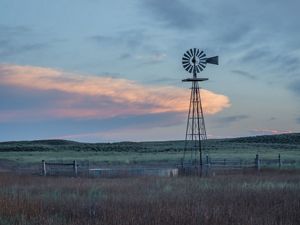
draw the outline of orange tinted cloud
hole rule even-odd
[[[48,110],[46,114],[51,114],[56,117],[70,117],[74,118],[81,117],[85,118],[96,117],[111,117],[121,115],[137,115],[153,113],[178,112],[182,112],[186,113],[188,109],[189,90],[180,88],[173,86],[157,86],[140,84],[134,81],[125,79],[106,77],[76,74],[50,68],[2,64],[0,67],[0,85],[19,87],[34,90],[43,91],[56,90],[61,93],[65,93],[75,97],[70,97],[64,100],[64,104],[59,106],[53,106],[52,110]],[[228,97],[202,89],[203,107],[206,114],[214,114],[230,106]],[[92,98],[94,102],[101,103],[104,98],[107,104],[98,107],[92,104],[84,107],[77,106]]]
[[[268,129],[254,129],[250,131],[260,134],[287,134],[292,133],[295,131],[289,130],[284,130]]]

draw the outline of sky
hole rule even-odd
[[[111,1],[97,0],[0,0],[0,141],[48,139],[66,139],[85,142],[142,141],[184,139],[188,109],[190,83],[182,83],[180,80],[192,76],[182,68],[181,59],[184,52],[191,48],[199,48],[209,56],[219,55],[219,65],[209,65],[198,76],[210,79],[201,83],[201,95],[203,103],[208,138],[219,138],[299,132],[300,126],[300,21],[299,13],[300,1],[296,0],[213,0],[209,1],[193,0],[118,0]]]

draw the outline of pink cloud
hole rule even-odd
[[[40,109],[33,113],[42,116],[52,117],[83,118],[106,118],[123,115],[136,115],[171,112],[186,113],[188,108],[189,90],[180,88],[173,86],[156,86],[140,84],[131,80],[107,77],[95,76],[72,73],[50,68],[1,64],[0,67],[0,85],[9,86],[16,88],[22,88],[40,91],[58,91],[61,93],[66,93],[68,97],[63,99],[63,104],[54,105],[49,109]],[[230,106],[229,97],[202,89],[203,107],[206,114],[215,114]],[[2,112],[0,116],[2,119],[10,119],[24,115],[30,114],[30,108],[29,111],[9,112]],[[95,103],[84,107],[79,105],[84,105],[88,100]]]
[[[276,134],[285,134],[292,133],[295,131],[289,130],[284,130],[268,129],[254,129],[252,130],[251,131],[251,132],[261,135]]]

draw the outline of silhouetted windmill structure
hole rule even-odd
[[[186,130],[184,149],[183,158],[182,156],[181,165],[183,169],[191,169],[198,174],[202,175],[203,163],[203,155],[204,147],[203,143],[207,138],[204,118],[200,92],[199,82],[208,80],[208,78],[198,78],[197,75],[199,73],[206,67],[206,64],[214,64],[218,65],[218,56],[211,57],[207,58],[203,51],[199,51],[201,50],[194,48],[189,50],[185,52],[182,59],[182,63],[185,70],[193,74],[192,78],[183,79],[182,82],[192,82],[192,86],[191,91],[189,109]]]

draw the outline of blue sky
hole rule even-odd
[[[299,14],[300,2],[296,0],[262,0],[258,1],[218,0],[207,1],[191,0],[129,0],[125,1],[79,0],[28,0],[24,1],[10,0],[0,0],[0,141],[57,138],[96,142],[129,140],[133,141],[183,139],[185,131],[189,85],[180,80],[190,75],[181,67],[181,56],[187,50],[194,47],[202,49],[210,56],[220,55],[220,66],[210,65],[199,75],[210,79],[202,84],[207,132],[210,138],[228,137],[295,132],[300,132],[300,37]]]

